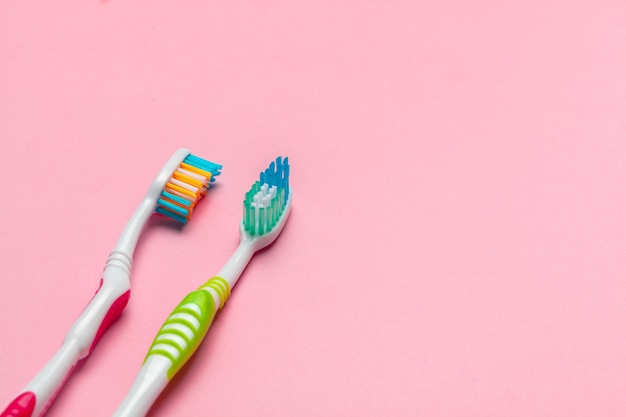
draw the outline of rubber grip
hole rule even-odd
[[[95,336],[93,341],[89,349],[89,355],[92,352],[108,328],[117,320],[128,303],[130,296],[131,291],[128,290],[116,299],[109,308],[98,329]]]
[[[222,308],[225,302],[230,295],[230,288],[227,282],[221,277],[213,277],[197,290],[190,293],[182,300],[165,321],[155,338],[145,359],[144,364],[152,355],[159,355],[168,358],[172,364],[167,373],[168,381],[172,378],[195,352],[205,336],[218,310]],[[212,293],[218,294],[220,301],[220,305],[216,306]]]

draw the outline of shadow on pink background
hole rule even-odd
[[[218,183],[183,230],[154,219],[144,233],[135,258],[130,305],[81,369],[74,375],[48,414],[52,417],[108,416],[121,401],[162,321],[183,296],[219,270],[237,244],[242,197],[263,167],[279,153],[291,157],[294,206],[289,222],[275,246],[254,258],[194,359],[161,398],[149,416],[622,416],[626,414],[626,259],[624,255],[626,228],[626,3],[621,1],[441,2],[376,1],[316,2],[112,2],[1,2],[0,7],[0,178],[4,214],[0,218],[0,332],[0,408],[4,407],[50,357],[98,285],[101,270],[124,225],[162,164],[178,146],[225,165]]]

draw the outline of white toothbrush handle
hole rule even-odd
[[[0,416],[1,417],[39,417],[44,415],[51,404],[70,375],[78,361],[87,357],[110,325],[118,318],[128,301],[130,294],[129,270],[115,265],[109,265],[104,272],[100,288],[68,332],[61,347],[24,389]],[[115,258],[114,253],[110,258]]]
[[[113,415],[113,417],[142,417],[146,415],[155,401],[168,383],[168,369],[172,367],[172,363],[169,359],[162,356],[154,356],[147,359],[136,376],[130,389],[126,396]]]

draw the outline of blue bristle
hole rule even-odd
[[[289,183],[290,167],[288,159],[288,157],[285,157],[282,162],[283,174],[283,187],[285,190],[285,199],[288,199],[290,190]]]
[[[156,212],[171,218],[181,223],[186,224],[187,222],[187,218],[183,217],[171,212],[168,210],[164,209],[161,207],[157,207],[155,210]]]
[[[272,161],[267,169],[267,170],[273,178],[275,176],[276,166],[276,162]]]
[[[275,186],[279,189],[285,189],[285,199],[287,199],[289,195],[289,163],[287,157],[283,158],[280,155],[275,161],[271,162],[268,168],[260,174],[260,183],[266,183],[271,186]]]
[[[275,186],[279,189],[285,189],[287,199],[289,191],[289,165],[287,157],[283,158],[279,156],[275,161],[271,162],[269,166],[264,171],[260,173],[260,183],[265,183],[271,186]]]

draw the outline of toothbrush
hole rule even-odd
[[[62,346],[5,410],[0,417],[39,417],[44,415],[54,400],[79,360],[85,359],[93,350],[103,334],[122,312],[130,297],[130,275],[133,255],[140,233],[152,213],[156,212],[182,223],[186,223],[198,201],[205,195],[210,183],[214,181],[214,177],[220,174],[222,166],[205,160],[193,155],[186,149],[178,149],[160,171],[143,199],[127,224],[114,249],[108,257],[100,283],[100,287],[88,305],[75,322],[65,337]]]
[[[138,373],[127,395],[112,417],[138,417],[145,416],[156,399],[174,376],[194,353],[205,336],[218,310],[223,307],[238,279],[255,252],[271,244],[278,236],[286,223],[292,200],[289,184],[289,166],[288,159],[279,157],[260,175],[260,180],[255,183],[245,196],[244,203],[243,218],[240,224],[240,244],[218,275],[210,279],[196,290],[188,294],[173,311],[164,323],[156,336]]]

